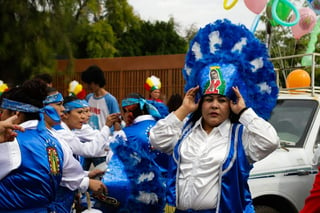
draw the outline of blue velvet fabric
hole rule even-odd
[[[33,209],[31,208],[56,210],[56,207],[53,202],[62,177],[63,157],[63,152],[59,143],[54,137],[47,133],[44,138],[44,132],[40,135],[36,129],[26,129],[26,132],[19,132],[17,139],[20,147],[22,160],[20,165],[17,169],[13,171],[0,181],[0,192],[1,196],[0,203],[0,210],[5,210],[7,211],[12,210]],[[47,148],[54,147],[57,153],[57,159],[53,159],[58,163],[58,168],[55,173],[50,167]]]

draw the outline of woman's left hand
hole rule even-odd
[[[238,115],[245,107],[246,109],[246,105],[244,100],[238,88],[239,87],[232,87],[233,90],[237,98],[236,102],[232,102],[234,101],[230,100],[230,105],[232,112]]]

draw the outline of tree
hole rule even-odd
[[[31,0],[27,1],[15,0],[0,0],[0,61],[1,65],[0,74],[0,79],[7,83],[19,84],[34,75],[44,72],[51,73],[55,72],[56,59],[71,59],[70,72],[72,69],[72,59],[77,58],[89,58],[123,56],[149,55],[154,54],[167,54],[184,53],[186,50],[186,41],[176,33],[176,24],[173,19],[166,22],[159,21],[154,23],[142,21],[139,16],[134,13],[132,6],[129,5],[126,0]]]
[[[8,83],[21,82],[29,77],[30,73],[36,70],[42,70],[46,71],[46,66],[53,66],[53,61],[49,61],[48,58],[52,57],[47,39],[52,41],[54,40],[50,32],[49,23],[49,15],[44,11],[39,11],[36,4],[31,1],[21,1],[17,0],[9,1],[2,0],[0,3],[0,28],[1,32],[0,43],[0,59],[1,67],[0,78],[6,80]]]
[[[301,54],[305,54],[310,38],[310,34],[303,36],[298,40],[293,37],[292,32],[290,27],[286,27],[281,25],[271,26],[271,25],[267,16],[263,15],[260,20],[266,25],[266,30],[260,30],[256,32],[256,36],[263,42],[268,46],[270,58],[276,58],[284,56],[289,56]],[[305,70],[310,72],[310,67],[306,67],[302,66],[301,61],[302,57],[295,58],[285,59],[273,61],[274,66],[281,69],[280,77],[281,83],[284,87],[285,83],[285,77],[288,73],[297,68],[301,68]],[[320,50],[318,45],[315,52]],[[320,77],[320,73],[315,74]],[[317,62],[319,64],[319,58]]]
[[[136,28],[140,26],[142,20],[141,20],[139,16],[135,14],[132,6],[128,4],[127,0],[106,0],[105,2],[106,14],[106,18],[107,22],[111,25],[114,32],[117,37],[121,37],[122,34],[133,28]]]
[[[173,17],[167,22],[161,21],[157,21],[153,23],[149,21],[143,21],[140,27],[131,28],[126,32],[123,33],[121,37],[116,44],[118,51],[116,55],[121,56],[136,56],[149,55],[172,54],[185,53],[187,48],[187,43],[185,39],[179,35],[175,29],[175,23]]]
[[[76,56],[93,57],[103,57],[113,56],[115,49],[113,45],[115,40],[111,26],[99,19],[103,19],[103,11],[99,10],[101,5],[104,1],[98,0],[46,0],[48,1],[38,0],[25,1],[15,0],[10,1],[0,0],[0,28],[1,32],[0,41],[0,60],[1,66],[0,79],[9,83],[18,84],[29,78],[33,75],[43,72],[54,72],[57,57],[72,59]]]

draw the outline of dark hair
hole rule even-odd
[[[43,74],[39,74],[34,77],[34,79],[41,80],[48,84],[52,83],[53,80],[51,75],[47,73],[41,73]]]
[[[33,80],[28,80],[23,83],[22,86],[14,88],[11,89],[2,95],[1,98],[5,98],[16,101],[32,105],[36,107],[41,108],[43,107],[43,100],[46,98],[47,94],[46,90],[47,86],[46,85],[43,81],[36,79],[31,79]],[[39,121],[39,113],[29,113],[23,112],[25,115],[25,120],[31,120],[38,119]]]
[[[167,103],[168,108],[169,112],[171,112],[177,110],[181,105],[183,101],[183,99],[181,95],[177,93],[172,95],[171,95]]]
[[[75,96],[65,96],[64,99],[64,104],[67,103],[77,100],[79,99]]]
[[[81,73],[81,80],[85,83],[89,84],[93,82],[93,83],[97,84],[101,87],[104,87],[106,83],[106,82],[103,71],[98,66],[94,65],[89,67],[86,70]]]
[[[1,105],[4,98],[7,98],[8,100],[8,98],[13,91],[14,93],[14,89],[15,90],[19,87],[15,87],[13,88],[3,92],[0,97],[0,105]]]
[[[46,89],[47,95],[50,95],[56,92],[58,92],[58,90],[56,88],[52,87],[47,87]]]

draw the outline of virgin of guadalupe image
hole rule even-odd
[[[218,94],[220,92],[219,88],[222,84],[220,73],[220,67],[218,66],[212,66],[211,65],[209,74],[210,78],[210,82],[209,85],[206,90],[205,93],[206,94]]]

